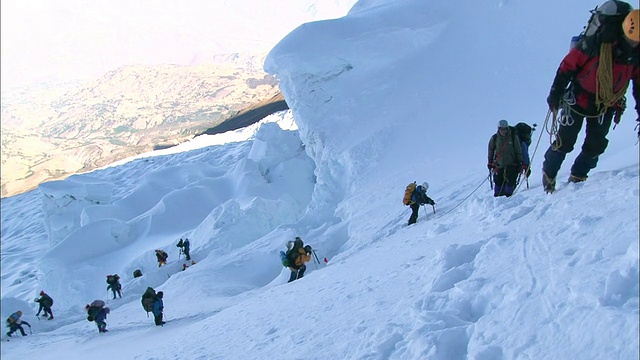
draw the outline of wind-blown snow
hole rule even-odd
[[[569,155],[559,175],[559,191],[544,195],[540,182],[542,158],[550,139],[544,128],[547,91],[572,35],[581,29],[593,5],[575,1],[360,1],[345,18],[305,24],[288,35],[271,51],[264,68],[277,76],[292,111],[275,115],[248,129],[209,137],[66,180],[44,184],[36,191],[2,200],[2,317],[20,308],[33,326],[33,335],[3,343],[2,358],[96,358],[297,359],[637,359],[639,302],[638,229],[638,153],[633,104],[610,135],[610,146],[585,184],[562,183],[578,150]],[[539,123],[532,146],[533,176],[510,198],[494,198],[486,178],[486,146],[500,118]],[[296,235],[315,247],[320,263],[309,263],[305,278],[287,285],[289,271],[280,265],[277,253]],[[405,226],[410,212],[401,202],[405,185],[411,181],[428,181],[436,207],[422,209],[417,225]],[[148,285],[164,292],[166,326],[155,328],[138,301]],[[98,334],[94,325],[85,320],[83,305],[102,297],[111,309],[107,334]],[[54,297],[54,321],[36,321],[33,298],[42,288]],[[183,272],[175,243],[182,237],[190,238],[195,264]],[[115,272],[123,276],[124,299],[110,300],[104,276]],[[169,264],[158,269],[153,251],[161,247],[169,253]],[[132,271],[140,268],[145,276],[132,280]]]

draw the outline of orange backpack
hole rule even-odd
[[[405,193],[403,199],[403,204],[405,205],[409,205],[410,202],[413,194],[417,186],[415,180],[414,182],[407,185],[405,191]]]

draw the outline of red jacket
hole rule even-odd
[[[600,45],[593,40],[585,39],[568,53],[562,61],[557,71],[551,91],[552,96],[561,97],[567,85],[571,82],[571,87],[576,100],[577,111],[594,117],[600,113],[596,107],[595,101],[597,69],[599,58]],[[627,88],[631,79],[633,82],[633,94],[636,104],[636,109],[640,115],[640,49],[631,47],[625,40],[616,42],[612,44],[613,58],[613,88],[614,94]]]

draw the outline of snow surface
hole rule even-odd
[[[547,112],[545,99],[558,64],[567,51],[570,38],[581,29],[593,4],[577,1],[404,1],[360,0],[344,18],[305,24],[286,36],[270,53],[264,68],[277,75],[292,111],[274,115],[250,128],[231,133],[197,138],[191,143],[61,181],[42,184],[38,190],[2,200],[2,317],[21,309],[34,334],[2,343],[2,359],[268,359],[638,359],[639,303],[639,166],[633,103],[609,137],[609,147],[585,184],[564,184],[577,150],[569,155],[559,174],[559,190],[545,195],[540,184],[542,158],[550,139],[543,126]],[[539,123],[532,146],[533,176],[510,198],[493,198],[485,168],[487,144],[500,118]],[[315,247],[321,264],[309,263],[305,278],[286,284],[290,272],[279,264],[278,253],[296,235]],[[422,209],[417,225],[406,226],[410,211],[400,202],[407,182],[428,180],[436,207]],[[140,306],[139,298],[148,285],[164,292],[166,326],[156,327]],[[86,321],[83,306],[98,297],[109,305],[108,334],[98,334],[95,325]],[[36,320],[33,299],[42,288],[54,297],[54,321]],[[183,271],[175,244],[180,237],[189,237],[196,264]],[[105,275],[117,273],[123,277],[123,299],[110,300]],[[169,264],[158,269],[153,251],[160,247],[169,253]],[[133,270],[141,269],[144,277],[132,279]]]

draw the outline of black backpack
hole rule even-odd
[[[105,305],[104,301],[100,300],[94,300],[90,305],[89,310],[88,308],[87,313],[88,315],[87,320],[91,322],[95,320],[95,318],[100,311],[102,310]]]
[[[618,39],[623,36],[621,25],[627,15],[632,9],[630,5],[623,1],[613,0],[609,0],[589,11],[591,15],[587,23],[580,34],[572,38],[572,47],[579,46],[584,50],[589,49],[593,44],[610,43]]]
[[[116,273],[115,275],[108,275],[106,280],[107,284],[111,284],[110,285],[117,283],[119,279],[119,277]]]
[[[533,131],[535,131],[536,124],[533,124],[533,127],[526,123],[522,122],[518,123],[511,129],[515,129],[514,133],[519,137],[521,141],[524,141],[529,147],[532,142],[532,135]]]
[[[141,302],[143,307],[146,312],[152,312],[153,310],[153,304],[155,301],[157,297],[156,293],[154,289],[150,287],[148,287],[144,294],[142,296]]]

